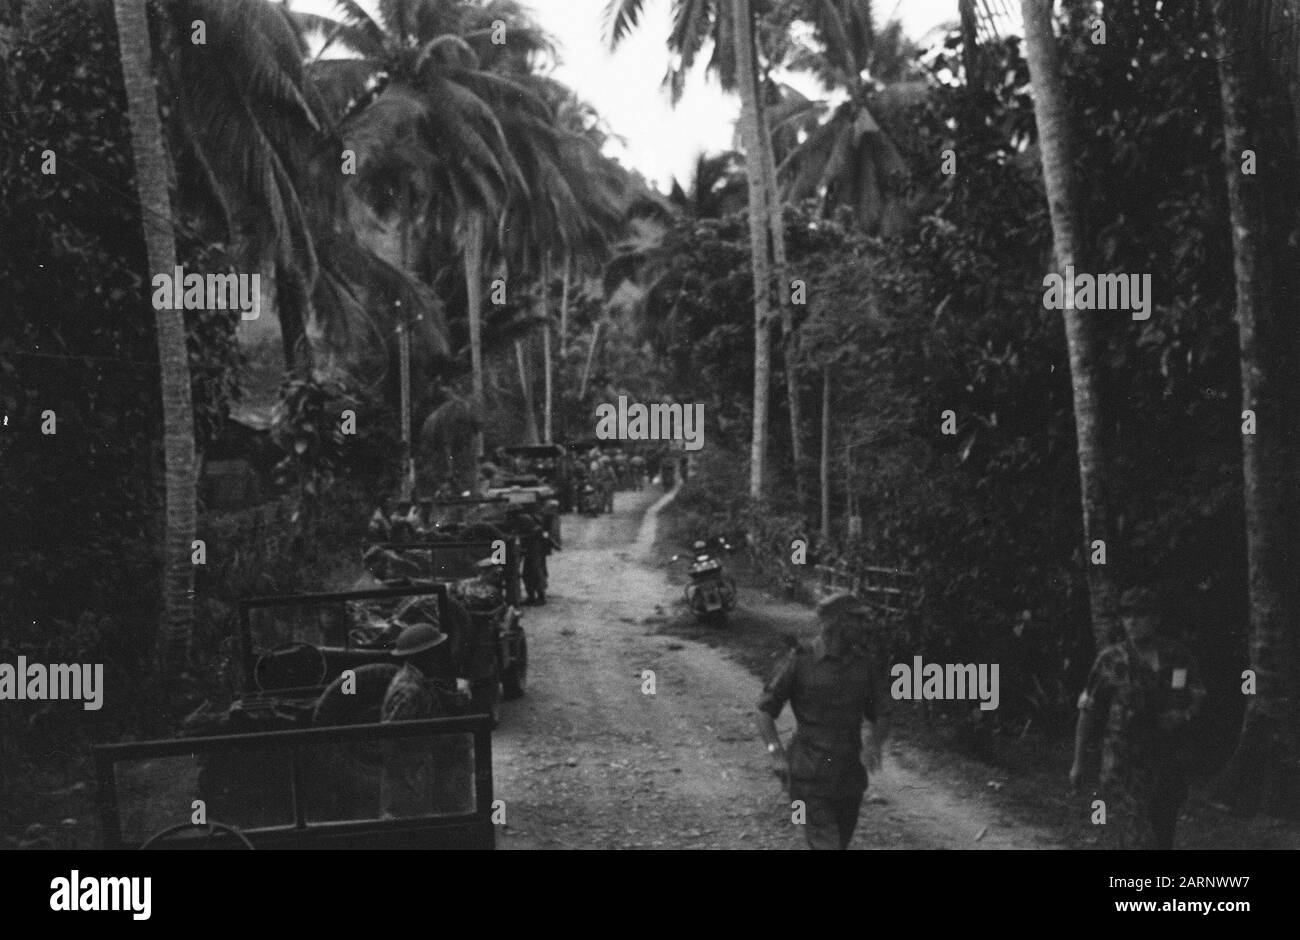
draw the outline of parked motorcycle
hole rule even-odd
[[[724,622],[728,612],[736,607],[737,593],[734,579],[724,575],[720,557],[722,553],[731,551],[732,547],[724,536],[714,536],[692,542],[690,555],[677,554],[672,557],[674,562],[685,558],[690,560],[688,571],[690,580],[684,591],[685,600],[699,621]]]

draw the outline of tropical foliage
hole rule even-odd
[[[1240,808],[1281,807],[1297,765],[1295,595],[1289,584],[1298,493],[1292,427],[1300,359],[1284,320],[1295,293],[1300,141],[1296,125],[1297,4],[1289,0],[1152,4],[1136,0],[1024,0],[1024,24],[1008,24],[1007,3],[954,0],[952,29],[922,50],[864,0],[673,0],[665,82],[673,99],[700,66],[743,97],[737,152],[701,155],[693,177],[660,194],[611,158],[606,120],[555,77],[553,41],[514,0],[338,0],[327,17],[268,0],[12,0],[0,6],[0,405],[0,650],[99,659],[143,691],[209,663],[238,590],[323,583],[351,557],[352,524],[367,491],[412,485],[403,458],[414,455],[417,486],[469,485],[482,452],[530,436],[561,441],[590,436],[593,405],[619,396],[704,403],[709,451],[680,506],[698,523],[748,529],[770,564],[793,536],[811,538],[816,559],[911,568],[922,587],[894,642],[928,657],[1014,661],[1001,715],[1007,727],[1060,728],[1096,645],[1113,626],[1109,597],[1128,584],[1160,584],[1171,616],[1208,666],[1207,767],[1230,763]],[[157,317],[148,288],[166,243],[187,270],[264,275],[265,317],[279,343],[269,427],[252,429],[246,327],[218,310]],[[235,425],[277,449],[267,504],[237,512],[193,503],[194,475],[166,452],[204,458],[226,446]],[[1063,264],[1151,275],[1150,318],[1044,310],[1043,275]],[[192,586],[178,578],[178,544],[217,532],[222,543]],[[611,0],[606,37],[614,46],[645,24],[640,0]],[[1243,669],[1258,671],[1261,694],[1246,707],[1239,690]],[[173,691],[173,712],[200,694],[201,676]],[[122,43],[115,13],[149,18]],[[1243,410],[1259,418],[1257,434],[1243,437]],[[1095,569],[1096,538],[1106,541],[1106,571]],[[1256,148],[1259,173],[1237,170]],[[1108,39],[1092,40],[1100,9]]]

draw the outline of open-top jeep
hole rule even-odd
[[[404,627],[421,622],[448,624],[454,612],[447,584],[428,582],[403,587],[248,599],[238,605],[242,694],[227,710],[188,722],[189,738],[96,747],[105,846],[140,846],[169,827],[174,844],[197,847],[200,831],[215,846],[394,846],[403,845],[492,847],[490,715],[377,724],[385,691],[399,668],[391,644]],[[428,796],[414,810],[408,802],[397,821],[384,805],[385,775],[393,768],[414,765],[422,766]],[[190,825],[200,813],[227,828],[203,831]]]
[[[103,848],[331,848],[350,849],[435,848],[494,848],[491,730],[487,717],[476,716],[183,738],[94,747]],[[395,813],[385,806],[386,774],[414,760],[428,768],[424,801]]]
[[[516,445],[502,448],[501,452],[512,458],[523,467],[522,472],[514,473],[507,471],[497,484],[504,488],[538,488],[542,502],[552,499],[556,500],[559,512],[572,512],[574,495],[572,465],[565,448],[559,445]],[[558,539],[558,529],[554,534]]]
[[[448,616],[442,620],[442,628],[450,634],[459,675],[469,678],[472,709],[491,715],[494,726],[498,719],[500,699],[517,699],[525,694],[528,662],[526,639],[521,621],[519,581],[521,545],[518,536],[503,534],[492,540],[379,543],[372,548],[399,558],[412,584],[435,582],[448,586]]]

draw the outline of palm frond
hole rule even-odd
[[[604,38],[609,48],[614,51],[638,24],[643,13],[643,0],[608,0],[604,13]]]

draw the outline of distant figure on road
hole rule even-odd
[[[811,849],[845,849],[851,841],[868,781],[867,768],[878,770],[884,728],[877,729],[877,712],[887,707],[886,693],[867,651],[862,608],[858,599],[849,592],[831,594],[817,606],[822,632],[810,645],[791,651],[768,683],[758,704],[757,727],[767,746],[775,774],[788,779],[790,799],[805,804],[805,837]],[[783,747],[775,723],[788,701],[798,722],[787,752]]]
[[[1103,830],[1113,848],[1170,849],[1173,845],[1176,821],[1187,796],[1188,729],[1206,693],[1193,658],[1184,646],[1157,633],[1162,624],[1157,612],[1156,595],[1151,589],[1138,587],[1125,592],[1119,603],[1127,640],[1105,647],[1098,656],[1079,699],[1074,758],[1069,777],[1071,788],[1076,791],[1083,776],[1085,750],[1099,728],[1103,731],[1099,784],[1106,815]]]

